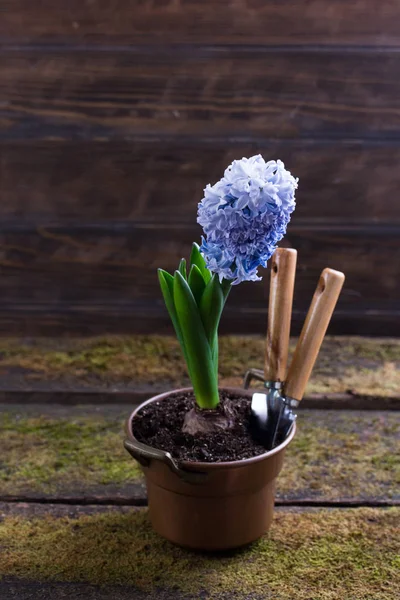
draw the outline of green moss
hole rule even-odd
[[[174,386],[188,383],[186,370],[177,341],[174,337],[139,336],[88,338],[78,340],[40,340],[20,342],[16,340],[0,340],[0,367],[25,370],[25,379],[89,381],[99,383],[138,384],[149,383]],[[350,389],[361,394],[397,395],[400,388],[400,340],[386,340],[362,338],[344,338],[328,337],[324,343],[308,389],[309,392],[343,392]],[[220,338],[220,366],[221,384],[240,385],[245,370],[250,367],[262,367],[265,341],[263,336],[228,336]]]
[[[301,497],[327,498],[332,501],[347,498],[369,499],[399,497],[400,469],[399,441],[400,431],[400,420],[397,413],[365,413],[361,415],[352,411],[306,411],[298,416],[298,433],[288,449],[284,467],[278,481],[279,497]]]
[[[106,338],[87,338],[79,340],[36,340],[28,344],[20,344],[13,340],[0,341],[1,365],[19,367],[33,372],[40,373],[49,378],[55,378],[64,376],[81,378],[86,375],[96,375],[101,378],[107,375],[113,380],[135,379],[141,381],[151,381],[152,377],[157,378],[169,378],[171,370],[175,377],[183,377],[185,372],[177,341],[173,338],[157,336],[148,336],[116,337],[110,336]]]
[[[23,490],[52,492],[60,489],[67,490],[76,485],[78,490],[83,486],[129,483],[138,479],[139,471],[122,446],[122,419],[105,419],[101,416],[79,417],[56,419],[44,416],[22,418],[18,415],[0,414],[0,442],[2,451],[0,461],[0,479],[2,493],[15,493]]]
[[[344,345],[344,352],[349,355],[364,359],[368,359],[373,361],[392,362],[400,362],[400,345],[399,340],[395,339],[357,338],[358,337],[350,338]]]
[[[151,531],[146,512],[100,514],[72,519],[42,519],[6,518],[0,525],[0,542],[3,552],[0,568],[0,575],[16,576],[36,580],[51,580],[132,585],[143,590],[162,589],[177,589],[198,595],[205,589],[210,597],[217,598],[219,592],[234,593],[243,598],[252,593],[275,597],[281,600],[331,600],[339,598],[356,598],[360,600],[394,600],[400,583],[400,573],[398,569],[398,526],[400,510],[357,509],[353,510],[337,510],[308,513],[277,513],[270,533],[257,543],[242,551],[216,556],[205,555],[182,550],[161,539]]]

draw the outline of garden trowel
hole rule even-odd
[[[303,397],[306,386],[317,357],[328,326],[343,285],[345,277],[343,273],[327,268],[325,268],[321,275],[298,342],[292,360],[283,389],[283,394],[276,398],[276,403],[279,407],[278,420],[274,418],[272,426],[261,423],[261,416],[258,422],[265,433],[263,444],[267,449],[271,449],[283,441],[289,432],[296,418],[293,409],[298,406]],[[260,439],[260,431],[252,435]]]
[[[279,248],[273,254],[271,268],[267,334],[264,372],[253,370],[247,373],[247,378],[254,377],[263,380],[267,391],[253,393],[251,408],[251,421],[250,426],[254,436],[263,444],[268,438],[272,440],[281,414],[281,391],[286,375],[294,285],[297,257],[297,251],[293,249]]]

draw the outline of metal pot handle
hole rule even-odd
[[[172,457],[170,453],[162,450],[156,449],[135,440],[131,441],[126,439],[124,442],[124,447],[137,462],[144,467],[149,467],[152,460],[158,460],[166,464],[179,478],[188,483],[196,484],[203,483],[207,477],[207,473],[187,471],[179,467],[177,463]]]

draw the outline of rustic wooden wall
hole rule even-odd
[[[0,12],[0,333],[34,334],[170,331],[170,325],[159,293],[155,270],[158,265],[172,270],[200,233],[195,223],[196,207],[205,184],[217,180],[230,160],[255,153],[282,158],[301,180],[296,213],[286,242],[300,250],[294,319],[297,332],[321,269],[327,265],[346,271],[347,281],[331,332],[400,335],[400,68],[400,4],[393,0],[72,0],[2,0]],[[265,327],[266,283],[241,285],[231,296],[223,321],[223,331],[260,331]]]

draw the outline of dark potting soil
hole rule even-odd
[[[249,425],[251,406],[251,398],[242,397],[238,395],[224,393],[220,393],[221,410],[226,402],[232,403],[234,425],[228,430],[220,430],[210,433],[193,435],[182,432],[183,421],[186,413],[195,407],[195,401],[193,393],[178,393],[165,400],[148,404],[136,415],[132,423],[133,432],[137,440],[150,446],[170,452],[175,459],[181,460],[207,462],[220,462],[240,460],[257,456],[266,452],[265,448],[253,440],[249,432]]]

